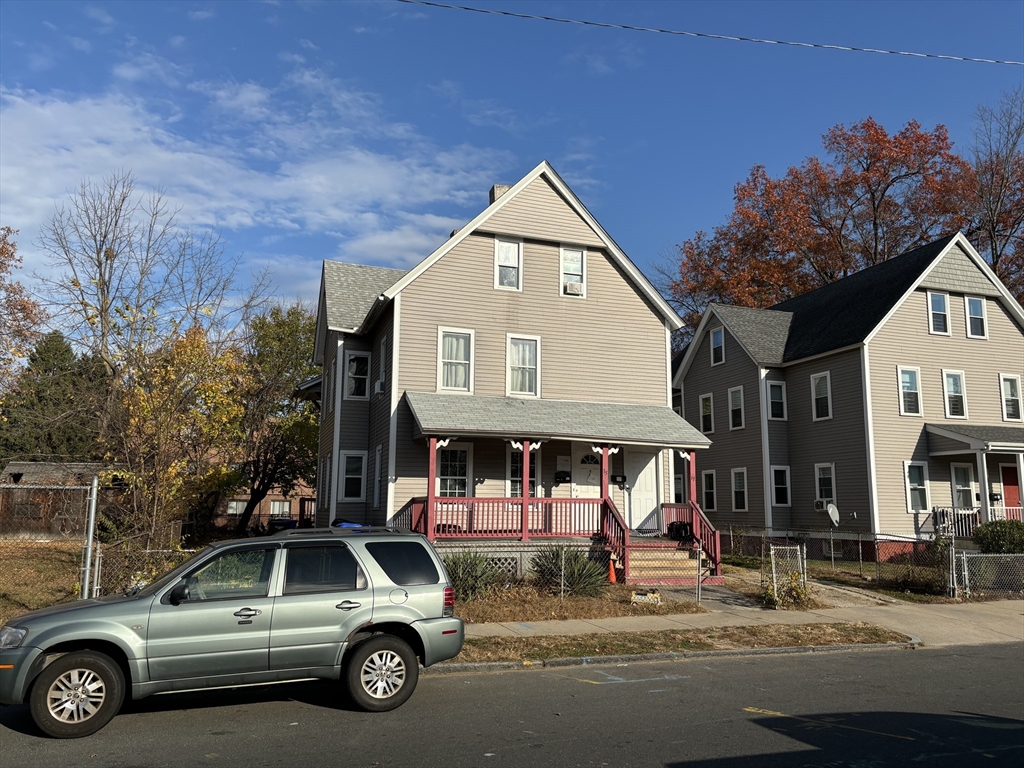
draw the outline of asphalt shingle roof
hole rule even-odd
[[[1024,426],[980,425],[966,425],[944,423],[926,425],[951,433],[958,434],[970,439],[999,444],[1024,444]]]
[[[327,325],[334,329],[346,329],[359,328],[379,295],[389,288],[407,273],[403,270],[331,261],[324,261],[324,279]]]
[[[90,484],[93,477],[110,467],[100,463],[73,463],[11,461],[6,465],[0,478],[0,483],[7,484],[65,486],[82,486]]]
[[[763,365],[780,365],[783,361],[793,316],[791,312],[769,311],[726,305],[715,305],[714,310],[727,326],[729,330],[743,345],[756,362]]]
[[[417,423],[419,434],[440,436],[481,435],[559,439],[593,440],[679,447],[708,447],[711,441],[667,406],[474,396],[417,392],[407,392],[406,397]]]

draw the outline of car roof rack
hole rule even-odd
[[[409,530],[395,527],[366,525],[364,526],[353,526],[342,528],[337,527],[317,528],[286,529],[274,534],[272,538],[286,538],[295,536],[318,535],[343,535],[369,533],[398,533],[407,534],[413,532]]]

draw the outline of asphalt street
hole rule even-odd
[[[0,708],[0,764],[5,768],[44,766],[348,766],[368,768],[410,766],[808,766],[1018,766],[1024,763],[1024,649],[1019,643],[903,650],[706,658],[684,661],[423,676],[414,697],[395,713],[365,714],[350,710],[339,690],[330,684],[310,683],[159,696],[133,703],[105,729],[87,740],[57,741],[38,736],[25,706]]]

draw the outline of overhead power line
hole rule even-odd
[[[520,13],[488,8],[480,8],[442,3],[431,0],[396,0],[408,4],[493,15],[614,29],[729,41],[758,43],[810,48],[893,55],[967,62],[1020,66],[1024,66],[1023,62],[904,51],[768,39],[646,27],[621,24]]]

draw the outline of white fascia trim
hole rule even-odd
[[[744,345],[737,335],[731,331],[727,322],[715,311],[715,307],[711,304],[705,312],[695,332],[691,343],[676,375],[673,382],[676,387],[680,388],[680,383],[691,365],[696,351],[693,346],[701,336],[710,320],[710,316],[714,313],[714,316],[724,329],[729,330],[734,340],[753,363],[758,364],[759,362]],[[723,362],[717,365],[725,364],[724,355]],[[723,337],[723,352],[724,350],[724,335]]]
[[[394,507],[396,487],[397,413],[399,398],[398,386],[401,297],[396,295],[393,306],[392,339],[391,393],[389,435],[387,501],[386,521],[390,521],[396,511]]]
[[[315,322],[315,333],[314,342],[313,363],[322,365],[323,361],[327,335],[328,331],[326,317],[326,299],[324,278],[325,268],[322,266],[321,278]]]
[[[337,349],[335,361],[333,396],[334,417],[332,451],[330,461],[331,471],[329,501],[330,505],[329,512],[329,524],[334,522],[336,514],[336,507],[339,496],[338,482],[340,438],[341,404],[342,400],[341,395],[344,386],[338,386],[338,378],[343,368],[343,355],[344,349],[343,336],[339,336],[337,340]]]
[[[443,256],[473,233],[485,222],[508,203],[537,178],[544,175],[577,214],[588,224],[618,263],[644,294],[660,311],[667,322],[677,330],[685,325],[680,317],[612,239],[545,159],[493,203],[486,208],[465,226],[382,294],[385,299],[393,298]]]
[[[667,405],[671,408],[673,405],[673,379],[671,371],[672,364],[671,343],[671,330],[667,320],[664,325],[665,327],[666,374],[667,388]],[[1002,393],[1002,380],[1000,380],[1000,393]]]
[[[765,528],[772,529],[773,523],[774,487],[771,473],[770,446],[768,427],[768,409],[770,405],[768,398],[768,369],[759,366],[758,370],[760,398],[759,409],[761,433],[761,440],[764,510],[764,522]]]
[[[866,342],[861,348],[862,386],[863,391],[866,451],[868,466],[868,486],[870,505],[871,533],[880,533],[879,509],[875,443],[873,421],[871,386],[868,347]],[[832,492],[835,493],[835,484]]]

